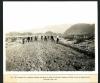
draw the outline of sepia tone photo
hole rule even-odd
[[[5,53],[5,59],[6,71],[95,71],[95,29],[96,17],[95,8],[96,10],[94,3],[82,3],[74,2],[76,3],[68,2],[19,2],[3,2],[4,8],[3,7],[4,12],[4,18],[3,16],[4,22],[4,27]]]

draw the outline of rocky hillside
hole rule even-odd
[[[71,27],[64,32],[64,37],[71,35],[79,35],[92,34],[94,35],[95,29],[95,25],[94,24],[90,24],[80,23],[78,24],[72,25]]]

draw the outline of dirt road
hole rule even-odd
[[[35,42],[25,43],[27,44],[15,43],[11,44],[11,46],[9,43],[6,47],[6,69],[9,71],[90,71],[94,70],[94,66],[95,62],[94,59],[89,58],[88,56],[83,54],[76,51],[71,48],[58,44],[55,43],[50,41],[44,42],[46,41],[33,41]]]

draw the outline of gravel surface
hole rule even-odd
[[[46,41],[48,42],[44,41],[33,41],[35,42],[25,43],[27,44],[15,43],[7,43],[6,50],[6,70],[9,71],[94,71],[95,67],[94,68],[95,62],[96,61],[92,58],[90,58],[87,56],[74,50],[71,48],[58,44],[54,43],[56,42]]]

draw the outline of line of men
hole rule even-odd
[[[56,40],[54,38],[54,36],[41,36],[41,38],[40,39],[45,41],[49,40],[53,41],[56,41],[57,44],[59,41],[59,37],[57,35]],[[32,37],[23,37],[22,40],[23,45],[25,42],[32,42],[33,40],[36,41],[38,40],[38,36],[33,36],[35,37],[30,36]]]

